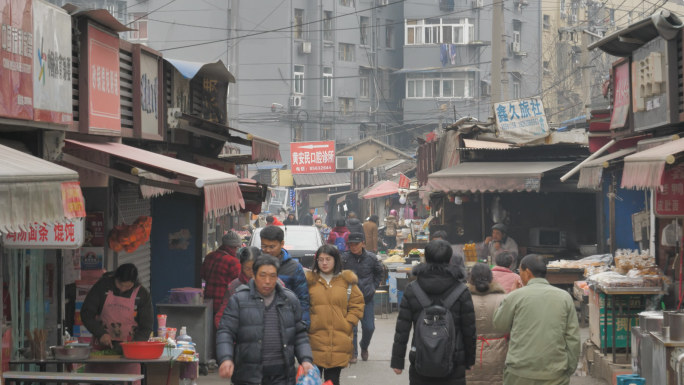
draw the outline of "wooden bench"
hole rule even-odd
[[[36,372],[14,371],[9,371],[2,374],[6,384],[18,384],[22,382],[43,384],[50,383],[67,383],[71,384],[82,383],[95,384],[118,385],[131,385],[136,381],[141,380],[145,377],[140,374],[120,374],[98,373],[83,373],[49,372]]]

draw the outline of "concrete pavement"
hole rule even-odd
[[[341,383],[345,385],[364,384],[409,385],[407,369],[402,375],[396,375],[389,366],[397,313],[393,312],[383,318],[376,316],[376,329],[369,350],[369,360],[364,362],[359,358],[359,362],[343,370],[341,374]],[[200,376],[197,381],[197,385],[227,385],[228,381],[219,377],[217,373],[213,372],[206,376]],[[572,376],[570,385],[608,385],[603,380],[581,376]],[[588,328],[582,329],[582,340],[588,339]],[[408,370],[408,359],[405,366]]]

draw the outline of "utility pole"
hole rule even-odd
[[[589,64],[590,64],[588,48],[590,36],[582,31],[578,31],[581,35],[581,59],[580,57],[582,72],[581,70],[582,78],[582,83],[580,96],[582,99],[582,114],[589,116],[586,112],[591,103],[592,90],[591,85],[592,72]]]
[[[503,14],[503,6],[504,0],[493,0],[492,27],[492,50],[491,73],[491,103],[493,104],[502,101],[501,89],[503,65],[503,50],[505,47],[505,42],[503,32],[504,25]]]

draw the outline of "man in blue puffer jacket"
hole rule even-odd
[[[241,285],[230,299],[219,324],[216,341],[218,362],[220,362],[219,375],[224,378],[230,378],[235,385],[294,385],[296,376],[295,357],[306,371],[312,369],[312,353],[308,337],[306,325],[302,321],[302,311],[298,299],[293,292],[282,286],[278,279],[279,260],[269,255],[262,255],[254,262],[253,269],[255,276],[247,285]]]
[[[283,249],[284,243],[284,233],[281,227],[275,226],[267,226],[260,232],[261,246],[262,252],[275,257],[279,260],[280,266],[278,271],[278,275],[286,287],[295,293],[300,302],[303,314],[302,319],[308,327],[310,323],[309,310],[309,294],[305,274],[302,265],[295,259],[291,257],[287,251]]]

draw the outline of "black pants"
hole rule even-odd
[[[289,377],[284,374],[278,374],[276,375],[263,375],[261,383],[263,385],[294,385],[296,381],[294,377]]]
[[[325,382],[329,380],[332,381],[333,385],[340,385],[340,376],[342,368],[342,367],[325,368],[321,367],[320,368]]]

